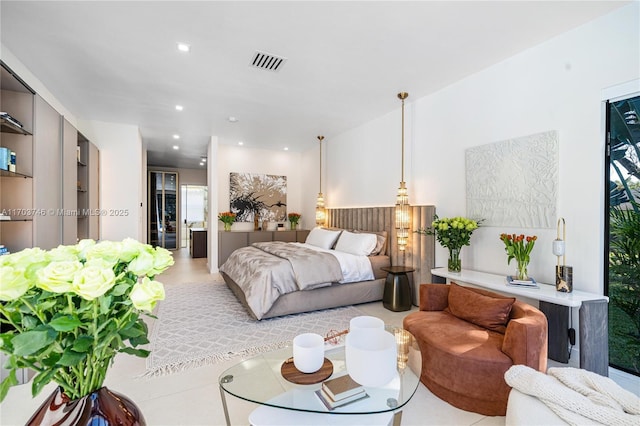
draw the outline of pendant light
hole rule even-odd
[[[396,201],[395,212],[395,223],[398,247],[398,251],[405,251],[408,240],[410,220],[409,207],[408,192],[404,178],[404,102],[408,95],[406,92],[402,92],[397,95],[402,102],[402,130],[401,175],[401,179]]]
[[[316,223],[319,227],[325,225],[326,218],[326,214],[324,198],[322,191],[322,142],[325,136],[317,136],[320,143],[319,169],[319,192],[317,197],[316,208]]]

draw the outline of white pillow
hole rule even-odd
[[[340,235],[341,231],[340,230],[334,231],[323,229],[318,227],[311,230],[306,239],[304,243],[326,249],[331,249]]]
[[[356,255],[367,256],[376,248],[377,242],[377,238],[375,234],[355,233],[343,231],[338,240],[335,247],[335,250]]]

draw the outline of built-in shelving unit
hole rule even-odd
[[[4,170],[4,165],[0,171],[0,212],[3,216],[0,222],[0,244],[4,245],[10,252],[16,252],[33,245],[34,233],[33,218],[36,213],[33,203],[33,148],[34,104],[35,92],[7,67],[4,63],[0,63],[0,111],[5,112],[20,122],[22,127],[0,117],[0,146],[16,152],[16,172]]]

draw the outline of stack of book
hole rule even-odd
[[[538,284],[537,283],[534,278],[530,278],[527,280],[520,280],[516,279],[512,276],[508,276],[506,277],[507,285],[510,286],[522,287],[531,288],[539,288]]]
[[[316,391],[316,393],[327,409],[332,410],[336,408],[361,399],[368,397],[368,395],[363,387],[356,382],[347,374],[346,375],[332,379],[323,382],[320,390]]]
[[[3,245],[0,244],[0,256],[5,255],[11,254],[10,253],[7,248]]]

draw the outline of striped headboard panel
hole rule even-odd
[[[366,231],[385,231],[389,234],[387,253],[390,257],[392,265],[414,267],[413,280],[418,283],[432,283],[431,269],[435,266],[435,237],[410,233],[407,247],[404,253],[398,250],[395,225],[395,207],[364,207],[362,208],[345,208],[327,209],[328,217],[327,226],[352,230],[354,229]],[[435,206],[411,206],[411,231],[430,226],[435,214]],[[418,300],[418,286],[414,285],[414,305]]]

